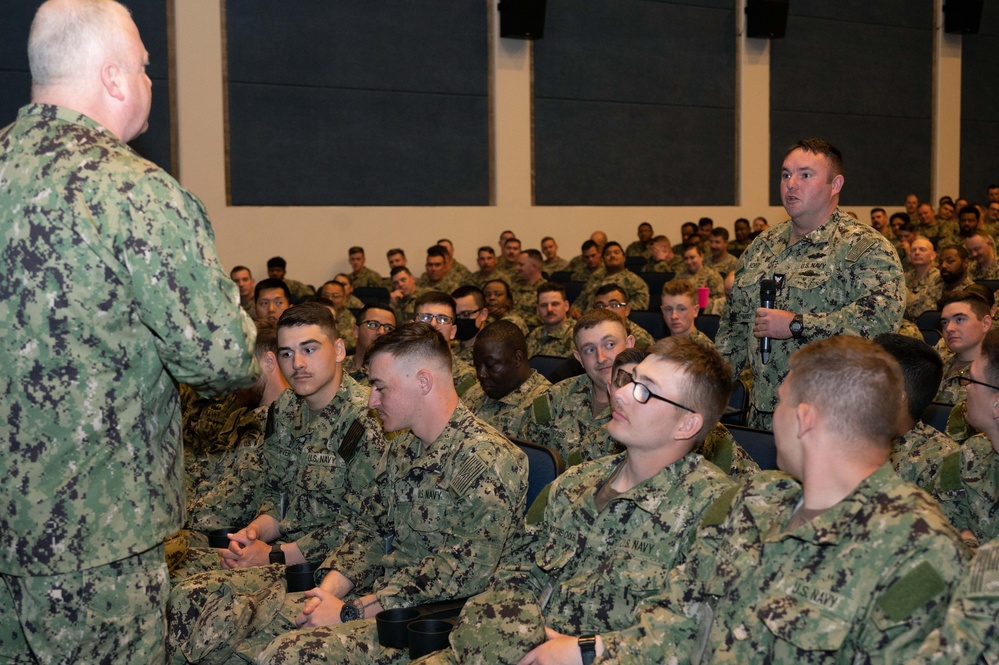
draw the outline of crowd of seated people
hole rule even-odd
[[[533,251],[507,232],[501,249],[479,248],[477,273],[458,267],[447,239],[427,249],[427,273],[416,278],[397,249],[390,283],[365,266],[363,248],[350,247],[352,271],[322,285],[318,295],[297,296],[274,276],[255,284],[243,265],[232,270],[243,305],[255,314],[266,347],[257,348],[264,374],[255,389],[234,399],[184,401],[190,518],[171,543],[168,653],[173,662],[406,662],[405,651],[379,645],[376,612],[467,597],[446,648],[420,662],[718,662],[740,659],[750,662],[991,662],[999,648],[999,331],[991,331],[993,292],[969,278],[967,242],[992,241],[984,227],[925,235],[875,209],[872,220],[927,289],[928,277],[950,275],[932,308],[940,316],[940,340],[935,349],[910,329],[869,339],[838,335],[807,343],[792,354],[771,423],[778,470],[760,468],[722,421],[736,376],[754,377],[728,364],[696,322],[699,313],[725,311],[724,278],[739,268],[727,231],[704,219],[689,226],[679,249],[645,223],[626,249],[597,232],[574,261],[561,259],[553,237]],[[527,459],[510,441],[545,445],[570,468],[527,506]],[[312,562],[314,589],[288,592],[285,567]],[[348,287],[361,282],[388,292],[387,303],[350,303]],[[945,432],[921,422],[932,402],[954,404]],[[569,376],[542,375],[530,362],[536,356],[561,356]],[[663,318],[655,336],[631,317],[653,307]],[[205,532],[228,526],[228,547],[208,547]],[[934,267],[935,253],[953,249],[965,265]],[[752,243],[749,220],[737,220],[735,242]],[[570,299],[575,269],[590,275]],[[660,274],[651,299],[647,277]]]

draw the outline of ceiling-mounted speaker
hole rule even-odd
[[[745,12],[746,16],[746,36],[756,38],[784,38],[789,7],[789,0],[746,0]]]
[[[500,16],[500,36],[506,38],[529,39],[539,39],[543,37],[546,4],[546,0],[502,0],[498,5]]]

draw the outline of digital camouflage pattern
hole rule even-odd
[[[565,272],[570,270],[570,262],[559,257],[555,257],[557,258],[551,261],[545,260],[542,266],[542,270],[549,278],[557,272]]]
[[[282,278],[290,292],[292,304],[298,304],[315,295],[315,291],[313,287],[298,281],[286,278]]]
[[[442,652],[440,662],[457,658],[458,662],[513,663],[544,640],[544,625],[568,635],[600,634],[606,646],[641,654],[645,631],[640,622],[645,609],[653,608],[666,588],[668,571],[685,560],[702,513],[732,484],[720,471],[697,455],[687,455],[633,488],[614,497],[598,513],[593,497],[627,457],[623,454],[574,467],[553,482],[548,492],[542,493],[530,513],[543,506],[543,518],[527,527],[505,551],[503,563],[485,592],[467,602],[451,639],[454,653]]]
[[[893,440],[890,456],[890,461],[897,474],[903,479],[916,485],[922,489],[930,491],[944,458],[959,448],[958,444],[936,429],[922,422],[917,422],[909,431]]]
[[[705,256],[704,262],[704,266],[713,270],[719,274],[723,280],[726,275],[736,269],[738,264],[738,259],[734,256],[727,253],[721,260],[715,260],[710,253]]]
[[[385,287],[387,280],[374,270],[365,266],[358,271],[350,273],[352,288],[365,287]]]
[[[415,310],[416,300],[422,295],[430,290],[432,290],[418,286],[413,294],[402,298],[399,302],[393,309],[397,326],[401,326],[406,324],[412,322],[415,315]]]
[[[543,276],[540,281],[533,285],[529,285],[519,280],[515,280],[511,287],[514,305],[512,309],[525,323],[531,331],[543,324],[537,313],[537,287],[545,283]]]
[[[626,268],[615,274],[606,273],[600,277],[594,276],[589,279],[576,300],[572,303],[573,307],[584,313],[593,308],[596,291],[602,286],[609,284],[614,284],[623,289],[627,295],[629,304],[632,310],[645,310],[649,308],[650,297],[648,284],[635,273]]]
[[[500,399],[495,400],[487,396],[478,382],[464,393],[462,400],[467,407],[480,418],[507,436],[518,437],[523,430],[527,421],[531,416],[531,409],[535,399],[548,391],[551,387],[551,383],[534,369],[529,378],[518,387]]]
[[[673,259],[666,261],[650,261],[644,266],[641,272],[650,273],[673,273],[674,275],[685,270],[685,265],[681,255],[675,254]]]
[[[999,261],[994,260],[989,267],[983,268],[978,262],[974,261],[970,262],[968,270],[968,276],[972,281],[981,279],[986,280],[994,280],[999,279]]]
[[[750,398],[750,426],[770,430],[773,411],[777,402],[777,389],[787,374],[791,354],[806,343],[835,335],[846,334],[872,338],[878,334],[896,332],[902,317],[904,298],[903,276],[895,250],[887,240],[873,228],[859,223],[837,209],[825,223],[794,244],[790,244],[792,224],[788,221],[763,231],[743,255],[736,273],[732,298],[727,303],[714,344],[732,368],[734,381],[748,364],[754,377]],[[784,287],[778,290],[774,308],[803,314],[804,332],[801,338],[773,339],[769,363],[763,364],[759,351],[759,340],[751,335],[755,314],[760,302],[760,281],[784,275]]]
[[[931,266],[923,276],[919,278],[914,269],[906,272],[904,276],[906,287],[906,303],[905,314],[906,318],[915,321],[922,312],[938,310],[938,302],[942,296],[943,288],[943,282],[937,267]]]
[[[629,244],[625,251],[625,255],[628,257],[640,257],[646,259],[650,259],[652,241],[644,242],[640,240],[636,240]]]
[[[694,327],[693,326],[687,336],[694,341],[703,345],[713,347],[715,343],[706,334]]]
[[[571,356],[574,349],[573,333],[574,323],[571,319],[565,319],[555,330],[550,332],[543,326],[536,328],[529,333],[526,339],[529,358],[538,355],[565,357]]]
[[[954,593],[943,624],[931,633],[920,649],[916,657],[906,661],[907,665],[966,665],[993,664],[999,662],[999,541],[994,540],[981,548],[968,567]]]
[[[506,320],[516,325],[526,337],[530,331],[528,326],[524,319],[513,309],[511,309],[502,315],[498,316],[490,314],[487,319],[486,326],[499,320]]]
[[[645,617],[648,634],[644,656],[659,663],[812,663],[900,662],[914,654],[930,631],[942,621],[952,591],[960,576],[967,554],[957,535],[928,495],[898,478],[887,462],[862,482],[849,496],[791,532],[786,531],[787,522],[802,500],[802,486],[787,474],[765,470],[708,509],[685,565],[671,572],[666,603]],[[612,646],[609,657],[622,656]]]
[[[999,537],[999,454],[995,451],[991,442],[985,434],[978,434],[968,440],[956,451],[947,456],[940,465],[940,470],[932,492],[950,521],[959,531],[970,530],[981,543]]]
[[[570,277],[572,281],[587,282],[593,279],[600,279],[607,275],[605,266],[601,263],[595,271],[590,271],[582,261],[581,257],[577,256],[570,261]]]
[[[556,451],[567,463],[571,455],[580,448],[583,439],[591,431],[602,427],[610,421],[611,413],[609,405],[602,408],[597,414],[593,414],[594,392],[593,383],[585,373],[559,382],[543,393],[537,396],[530,406],[530,411],[519,433],[513,435],[548,447]],[[604,428],[605,437],[609,437]]]
[[[966,401],[966,387],[961,385],[959,381],[955,380],[958,376],[966,374],[970,366],[970,361],[964,361],[952,354],[943,359],[943,374],[938,392],[932,401],[955,405]]]
[[[251,385],[258,370],[252,352],[256,329],[240,307],[236,286],[221,268],[214,247],[214,235],[202,204],[159,167],[144,159],[90,118],[61,107],[34,104],[21,108],[16,122],[0,131],[0,185],[4,200],[0,215],[2,349],[6,364],[0,380],[5,397],[0,408],[6,426],[0,461],[7,478],[0,488],[0,573],[21,576],[50,575],[91,568],[150,550],[183,526],[184,494],[180,409],[176,382],[187,383],[206,397]]]
[[[336,315],[337,334],[344,342],[345,349],[353,351],[357,345],[357,337],[354,329],[357,323],[353,313],[346,307],[340,311]]]
[[[651,333],[630,319],[625,319],[623,322],[629,335],[633,336],[635,340],[635,348],[642,349],[648,349],[656,342]]]
[[[441,279],[435,282],[429,279],[428,275],[424,273],[417,279],[417,286],[428,291],[432,290],[449,294],[464,283],[461,275],[452,269],[447,271]]]
[[[527,463],[525,455],[460,403],[440,436],[428,444],[407,433],[392,443],[383,498],[375,505],[388,506],[387,511],[370,513],[369,532],[358,531],[324,561],[322,570],[337,569],[355,584],[354,597],[374,592],[384,608],[409,607],[434,601],[472,596],[484,589],[498,563],[506,540],[520,524],[527,487]],[[258,663],[385,663],[409,660],[405,651],[385,650],[378,645],[373,617],[347,624],[287,632],[271,642],[259,657]],[[391,536],[392,552],[386,555],[383,544]]]

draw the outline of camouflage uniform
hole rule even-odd
[[[497,316],[490,314],[487,319],[487,325],[499,320],[506,320],[516,325],[526,337],[529,333],[529,329],[525,320],[511,309],[501,316]]]
[[[358,271],[350,274],[352,288],[363,287],[385,287],[387,280],[373,270],[365,266]]]
[[[565,319],[556,330],[550,333],[542,326],[531,331],[527,337],[528,357],[543,355],[566,357],[572,356],[574,348],[574,339],[573,335],[574,323],[571,319]]]
[[[345,349],[350,350],[356,349],[357,343],[357,338],[354,329],[357,324],[356,320],[349,308],[345,308],[336,315],[337,331],[338,335],[344,342]]]
[[[904,288],[903,277],[896,253],[885,238],[871,227],[858,223],[837,208],[826,223],[790,246],[791,223],[787,222],[763,231],[743,255],[736,273],[732,298],[728,301],[715,342],[716,347],[732,366],[734,381],[748,363],[754,377],[750,398],[750,426],[769,430],[773,410],[777,402],[777,389],[788,372],[789,359],[793,352],[811,341],[840,334],[850,334],[871,337],[881,333],[896,331],[902,316]],[[775,274],[785,274],[784,288],[778,290],[775,308],[803,315],[804,331],[801,338],[773,339],[771,361],[763,365],[758,349],[760,341],[751,334],[759,302],[760,280],[774,278]]]
[[[543,272],[550,278],[555,272],[565,272],[570,270],[570,262],[556,256],[556,259],[552,261],[543,261],[542,268]]]
[[[463,285],[474,284],[473,274],[465,265],[453,259],[451,270],[455,275],[455,278],[459,285]]]
[[[685,270],[685,265],[681,256],[675,255],[673,259],[669,261],[650,261],[643,267],[641,272],[648,273],[673,273],[674,275]]]
[[[639,349],[647,349],[653,345],[656,341],[649,332],[633,321],[629,319],[625,319],[624,321],[628,334],[634,337],[635,341],[635,347]]]
[[[381,503],[389,509],[374,515],[374,532],[358,532],[327,558],[321,569],[336,569],[355,584],[354,597],[374,592],[384,609],[414,606],[434,601],[465,597],[483,591],[498,563],[506,540],[516,529],[523,511],[527,487],[527,457],[459,403],[440,437],[427,444],[408,434],[393,443]],[[408,662],[408,652],[379,647],[374,617],[343,624],[294,631],[294,618],[300,610],[299,602],[286,603],[277,622],[282,630],[259,656],[257,663],[315,663]],[[392,553],[385,555],[383,543],[392,536]]]
[[[725,257],[716,261],[711,254],[705,255],[704,266],[713,270],[719,274],[724,279],[725,276],[736,269],[738,264],[738,259],[733,255],[726,253]]]
[[[637,240],[630,243],[625,251],[625,255],[628,257],[640,257],[648,260],[651,256],[651,241],[645,242]]]
[[[580,259],[577,265],[575,262],[579,257],[570,261],[571,281],[587,282],[593,279],[601,279],[606,276],[606,269],[604,265],[599,265],[596,270],[590,271]]]
[[[464,394],[470,388],[477,383],[477,376],[474,368],[471,364],[452,354],[452,373],[456,390],[459,394],[459,396]]]
[[[968,554],[954,531],[927,494],[898,478],[887,462],[865,480],[847,497],[789,533],[785,526],[804,497],[801,485],[783,473],[766,471],[708,509],[685,565],[670,573],[670,592],[660,612],[651,612],[644,623],[648,630],[644,655],[650,662],[773,663],[830,663],[899,662],[915,653],[925,636],[941,621]],[[608,658],[636,657],[638,653],[622,653],[611,647]]]
[[[598,278],[592,278],[585,286],[573,306],[584,313],[593,308],[596,291],[602,286],[608,284],[614,284],[625,290],[631,309],[636,310],[646,310],[650,302],[649,288],[647,283],[635,273],[627,269],[623,270],[615,274],[607,274]]]
[[[571,453],[580,447],[581,442],[587,433],[608,423],[611,415],[609,406],[605,407],[595,416],[592,412],[594,385],[586,373],[559,382],[534,400],[520,434],[513,434],[556,450],[564,460],[568,460]]]
[[[418,286],[412,295],[403,298],[399,301],[398,305],[393,308],[397,326],[401,326],[411,322],[415,315],[415,300],[430,290]]]
[[[944,458],[959,448],[958,444],[934,428],[922,422],[917,422],[909,431],[893,440],[890,456],[892,466],[901,478],[916,485],[925,490],[929,490],[938,474],[939,468]]]
[[[342,364],[343,372],[355,381],[360,386],[366,389],[370,389],[370,384],[368,378],[368,369],[366,365],[362,365],[361,369],[353,369],[354,361],[356,354],[346,356]]]
[[[481,270],[475,272],[470,275],[470,283],[482,289],[487,282],[497,280],[503,280],[510,284],[511,276],[497,266],[491,273],[483,274]]]
[[[478,382],[464,393],[462,400],[472,412],[507,436],[518,437],[530,415],[530,409],[536,398],[542,395],[551,388],[551,383],[534,369],[529,377],[518,387],[500,399],[495,400],[487,396]]]
[[[433,290],[449,294],[463,284],[461,277],[453,270],[449,270],[441,279],[435,282],[429,279],[426,273],[422,274],[417,281],[417,286],[427,291]]]
[[[366,407],[368,391],[344,375],[337,393],[325,408],[313,416],[304,400],[289,389],[284,391],[271,407],[270,424],[273,430],[266,438],[262,454],[264,475],[258,485],[245,491],[252,504],[239,507],[244,511],[253,511],[254,516],[269,515],[278,522],[280,535],[276,542],[296,543],[306,560],[319,560],[340,543],[355,521],[362,501],[374,491],[377,468],[386,446],[380,423]],[[232,571],[220,570],[220,559],[215,549],[192,548],[171,574],[176,583],[199,572],[212,571],[224,580]],[[180,603],[185,592],[175,592],[173,603]]]
[[[512,309],[516,314],[522,318],[531,330],[543,325],[537,313],[537,287],[546,282],[543,278],[532,286],[520,281],[511,287],[514,305]]]
[[[915,321],[919,315],[926,311],[938,311],[937,304],[942,295],[943,283],[938,268],[931,266],[925,275],[919,278],[913,269],[905,273],[906,293],[906,303],[905,316],[911,320]]]
[[[345,303],[345,309],[350,310],[356,309],[358,310],[363,309],[364,305],[363,301],[362,301],[354,295],[352,294],[347,297]]]
[[[454,652],[441,652],[438,661],[513,663],[544,640],[544,626],[569,635],[600,634],[607,648],[639,651],[645,635],[639,619],[666,589],[668,571],[684,561],[702,513],[732,484],[717,468],[696,455],[686,455],[637,486],[614,497],[598,512],[595,503],[596,494],[627,457],[622,454],[575,467],[556,479],[531,510],[544,506],[543,518],[510,544],[488,590],[467,602],[451,638]]]
[[[957,665],[999,664],[999,541],[994,540],[981,548],[966,571],[954,593],[943,624],[931,633],[920,649],[917,657],[906,661],[907,665],[932,664]]]
[[[92,119],[65,108],[34,103],[20,109],[16,122],[0,131],[0,255],[3,371],[0,380],[5,398],[0,409],[5,426],[0,461],[7,479],[0,489],[0,643],[0,654],[77,662],[95,662],[112,652],[120,659],[162,659],[162,612],[166,598],[166,570],[161,543],[183,525],[184,495],[180,408],[176,383],[186,383],[208,397],[250,385],[258,370],[252,352],[256,330],[239,305],[238,290],[217,260],[213,233],[203,205],[160,168],[140,157]],[[32,628],[28,635],[20,633],[19,620]]]
[[[962,361],[954,354],[944,360],[944,372],[938,392],[933,401],[949,404],[957,404],[966,400],[966,387],[961,385],[959,381],[952,380],[956,377],[967,373],[971,361]]]
[[[999,260],[993,260],[992,264],[987,268],[983,269],[977,261],[970,262],[968,273],[969,279],[974,280],[984,279],[987,280],[995,280],[999,279]]]
[[[691,340],[706,346],[714,347],[714,342],[704,333],[696,328],[692,328],[688,336]]]
[[[284,278],[283,280],[287,286],[290,292],[292,304],[297,304],[315,295],[315,291],[313,287],[304,283]]]
[[[700,313],[712,315],[721,315],[724,309],[726,298],[724,286],[724,279],[719,273],[704,265],[698,273],[693,274],[685,270],[676,274],[674,280],[686,280],[691,282],[697,287],[707,286],[709,290],[709,305]],[[759,301],[757,296],[757,307]]]
[[[956,451],[952,453],[941,462],[939,474],[933,488],[933,493],[945,514],[959,531],[970,530],[981,543],[999,537],[999,453],[995,452],[991,442],[985,434],[978,434],[967,441]]]

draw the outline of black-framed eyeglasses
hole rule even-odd
[[[622,302],[612,301],[608,303],[601,303],[599,302],[595,304],[595,309],[604,309],[609,308],[613,310],[617,310],[627,306],[629,304],[626,302]]]
[[[361,323],[361,325],[372,331],[383,329],[385,333],[391,333],[396,327],[396,325],[384,323],[374,320],[366,320]]]
[[[613,383],[616,388],[620,388],[631,383],[633,386],[633,396],[636,401],[641,404],[647,403],[651,397],[652,398],[665,402],[671,405],[695,414],[693,409],[651,392],[647,386],[634,380],[633,376],[628,372],[619,368],[613,378]]]
[[[479,308],[477,309],[459,312],[457,314],[457,319],[470,319],[474,318],[481,312],[483,308]]]
[[[417,322],[428,323],[435,321],[440,325],[449,325],[453,324],[455,319],[449,315],[426,313],[420,313],[415,315],[415,319]]]
[[[999,386],[997,386],[976,380],[967,375],[962,374],[952,378],[951,381],[957,381],[961,386],[966,387],[970,384],[977,384],[994,390],[999,391]]]

